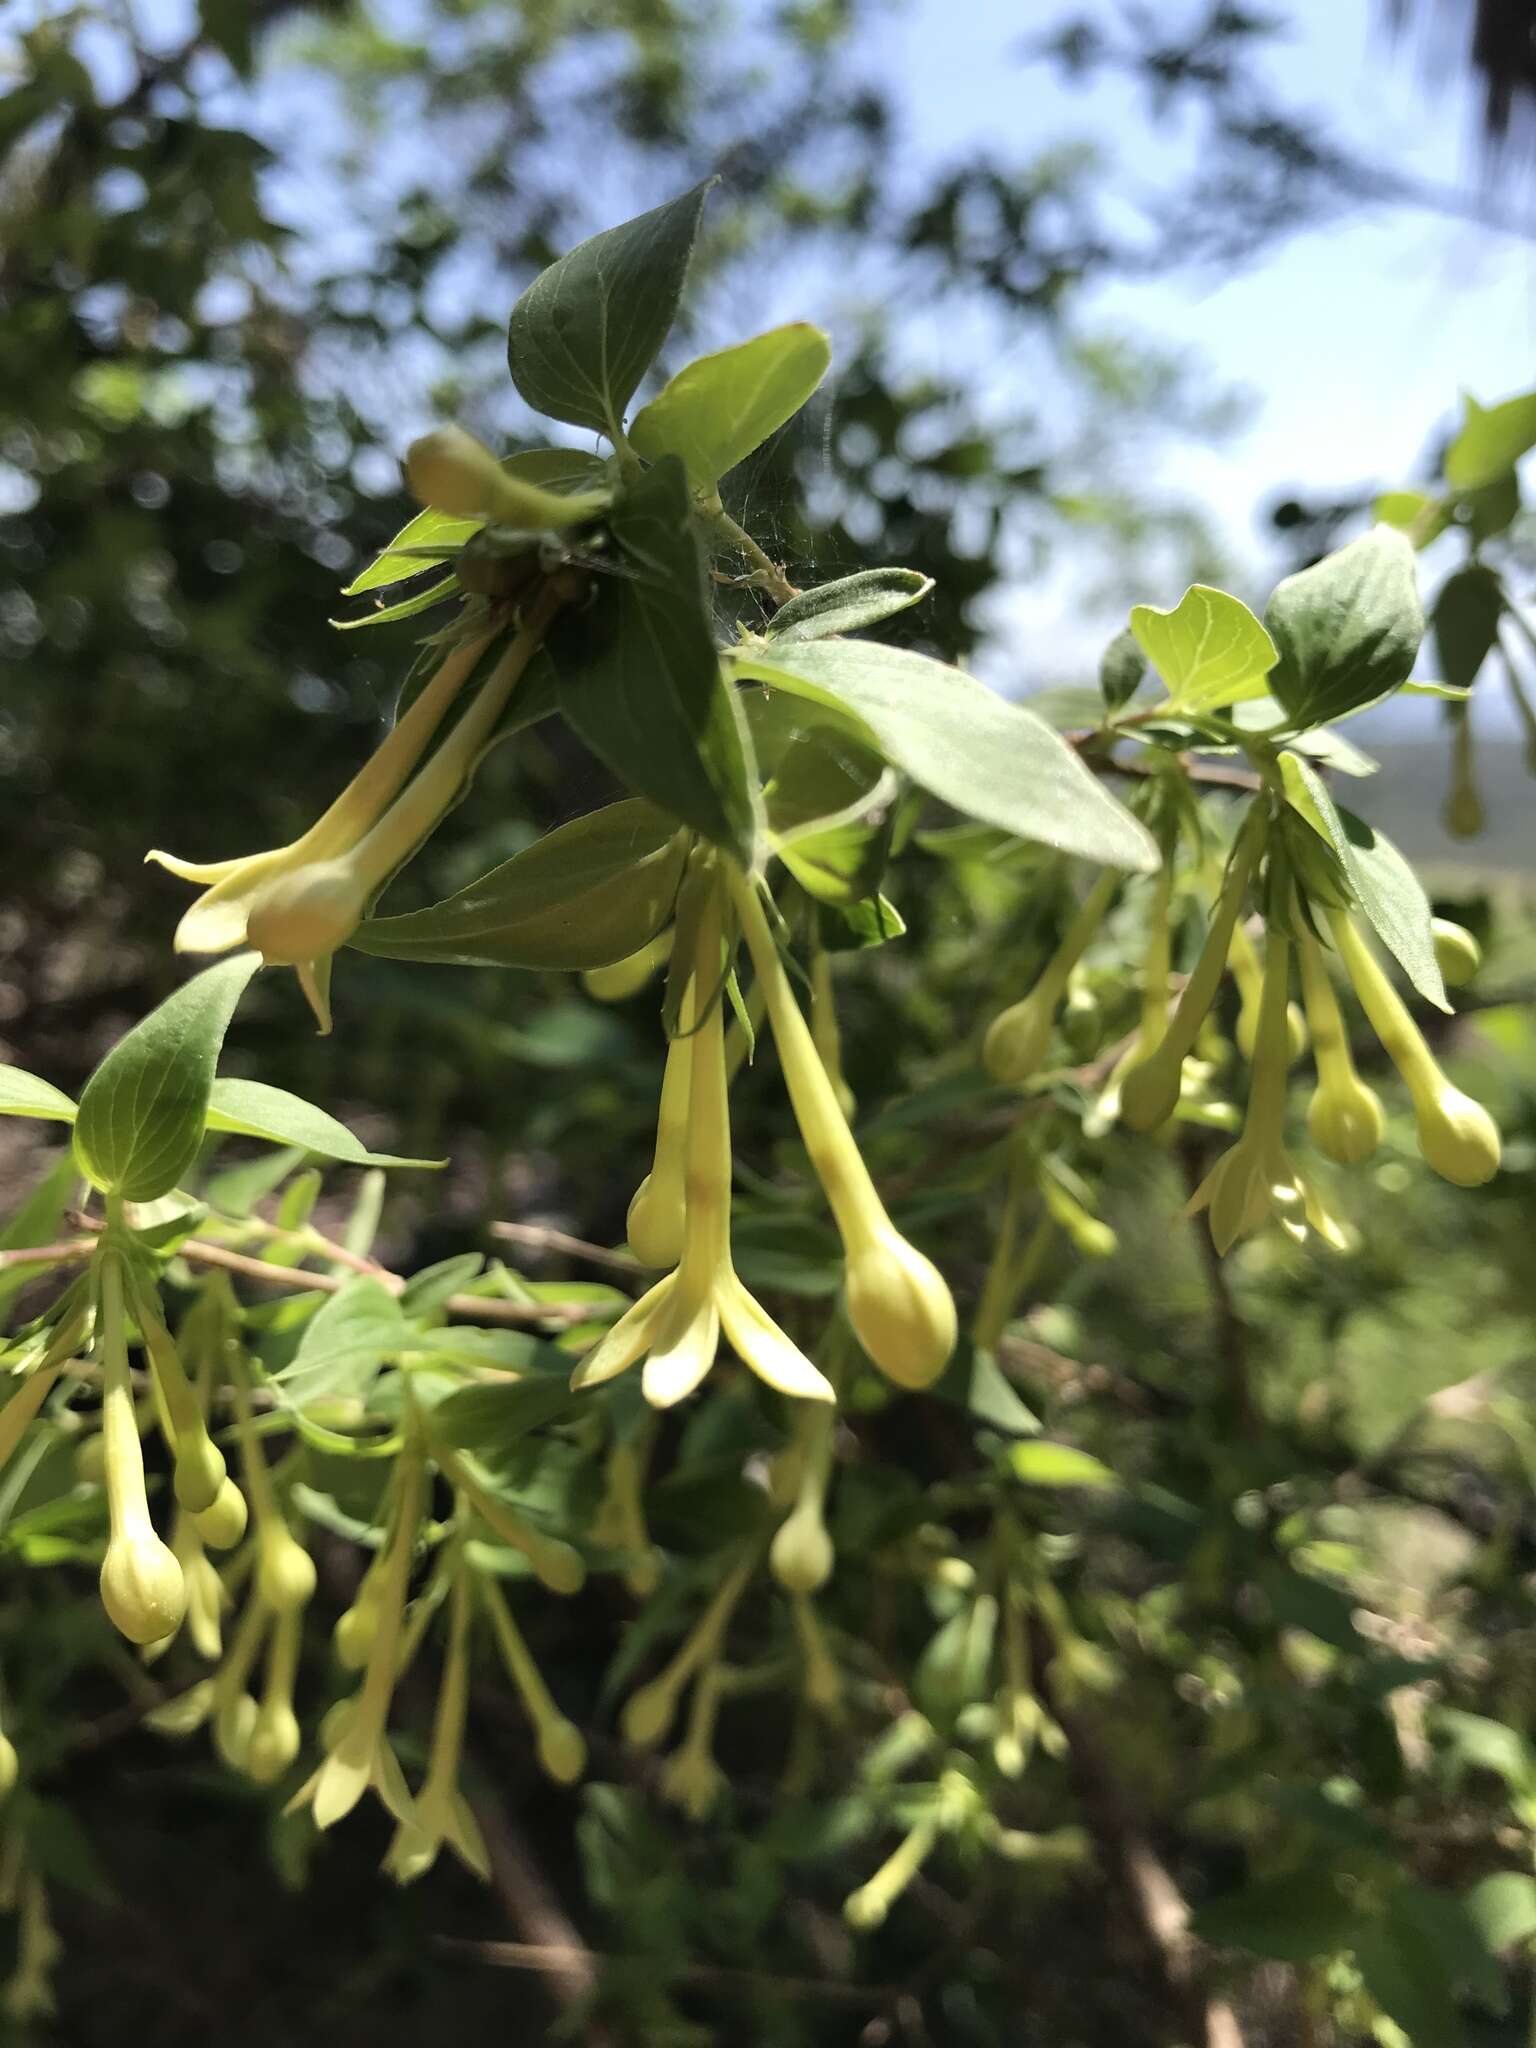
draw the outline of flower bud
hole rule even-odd
[[[697,1824],[706,1819],[727,1786],[726,1776],[707,1749],[696,1747],[690,1742],[679,1749],[662,1767],[660,1783],[663,1796],[683,1810]]]
[[[1436,959],[1445,983],[1451,987],[1464,986],[1474,978],[1482,964],[1482,949],[1471,932],[1452,920],[1437,917],[1432,919],[1431,930]]]
[[[0,1732],[0,1802],[7,1798],[15,1786],[19,1771],[19,1759],[16,1749],[7,1736]]]
[[[152,1643],[175,1632],[180,1626],[186,1607],[186,1588],[182,1570],[172,1551],[148,1525],[130,1526],[112,1536],[100,1572],[100,1590],[103,1604],[112,1622],[127,1639],[138,1644]]]
[[[366,1665],[378,1627],[377,1602],[360,1598],[339,1616],[334,1626],[332,1640],[338,1661],[347,1669],[360,1670]]]
[[[811,1497],[803,1501],[783,1522],[774,1537],[769,1554],[770,1569],[777,1580],[788,1591],[805,1594],[818,1590],[831,1575],[835,1561],[835,1552],[824,1523],[819,1497]]]
[[[1308,1132],[1318,1151],[1341,1165],[1356,1165],[1371,1156],[1380,1144],[1384,1129],[1383,1108],[1375,1091],[1351,1071],[1331,1075],[1316,1089],[1307,1112]]]
[[[238,1691],[222,1703],[214,1718],[213,1737],[216,1751],[229,1768],[244,1775],[247,1770],[251,1742],[259,1715],[258,1703],[248,1692]]]
[[[685,1223],[685,1203],[681,1176],[669,1174],[660,1182],[654,1172],[644,1177],[631,1202],[627,1218],[626,1233],[630,1249],[643,1266],[663,1268],[676,1265],[682,1253]]]
[[[1051,1002],[1042,1001],[1040,989],[995,1016],[986,1033],[982,1051],[983,1064],[992,1079],[1003,1085],[1021,1085],[1043,1065],[1048,1051],[1053,1020],[1055,988],[1050,989]]]
[[[173,1483],[176,1499],[182,1508],[193,1515],[211,1509],[226,1478],[225,1460],[204,1429],[198,1428],[180,1435],[177,1442]]]
[[[260,952],[268,965],[301,966],[330,955],[346,943],[363,917],[367,890],[352,861],[342,858],[316,862],[275,880],[258,895],[248,912],[247,933],[249,944]]]
[[[231,1550],[242,1540],[247,1526],[248,1512],[243,1493],[233,1479],[226,1477],[212,1505],[192,1518],[198,1533],[206,1543],[217,1549]]]
[[[652,1747],[664,1738],[675,1716],[677,1705],[677,1685],[664,1676],[639,1689],[629,1698],[621,1717],[621,1727],[625,1740],[636,1747]]]
[[[889,1225],[849,1248],[846,1273],[848,1315],[862,1346],[878,1368],[897,1384],[912,1390],[926,1388],[943,1372],[957,1342],[957,1316],[951,1292],[932,1262]]]
[[[275,1613],[285,1613],[304,1607],[313,1595],[316,1583],[316,1568],[308,1552],[281,1520],[273,1520],[260,1527],[256,1585],[262,1602]]]
[[[674,937],[674,930],[670,927],[645,946],[622,959],[607,966],[584,971],[581,976],[583,989],[594,999],[606,1003],[618,1003],[636,995],[652,978],[671,953]]]
[[[301,1741],[301,1732],[297,1718],[289,1705],[280,1701],[264,1705],[258,1710],[246,1743],[244,1767],[246,1775],[259,1784],[270,1784],[280,1777],[297,1756]]]
[[[1235,1034],[1237,1045],[1246,1060],[1253,1061],[1259,1022],[1259,1004],[1256,999],[1250,1002],[1245,994],[1240,1011]],[[1286,1050],[1288,1064],[1296,1064],[1308,1047],[1308,1033],[1303,1013],[1297,1004],[1291,1002],[1286,1005]]]
[[[452,425],[434,430],[410,443],[404,463],[411,492],[421,503],[461,518],[493,517],[498,499],[504,495],[505,477],[494,456],[481,442],[458,426]]]
[[[1412,1087],[1420,1150],[1433,1170],[1457,1186],[1472,1187],[1484,1184],[1498,1171],[1501,1154],[1500,1134],[1494,1120],[1480,1104],[1436,1074],[1437,1084]]]
[[[586,1767],[587,1751],[581,1732],[572,1722],[562,1716],[547,1720],[538,1730],[537,1749],[540,1765],[546,1775],[559,1784],[570,1785],[580,1779]]]
[[[95,1431],[79,1440],[74,1447],[73,1462],[76,1482],[80,1484],[98,1485],[102,1483],[105,1471],[104,1441],[101,1432]]]
[[[1181,1094],[1183,1057],[1170,1054],[1170,1040],[1164,1039],[1156,1050],[1130,1067],[1121,1079],[1119,1104],[1121,1120],[1131,1129],[1145,1133],[1158,1129],[1174,1115]]]

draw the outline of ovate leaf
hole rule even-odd
[[[1039,1439],[1013,1445],[1008,1453],[1008,1464],[1015,1477],[1031,1485],[1050,1487],[1079,1487],[1105,1489],[1117,1487],[1120,1483],[1109,1467],[1092,1455],[1075,1447]]]
[[[1464,1901],[1467,1913],[1490,1954],[1501,1955],[1519,1945],[1527,1948],[1536,1936],[1536,1879],[1527,1873],[1507,1870],[1492,1874],[1475,1885]]]
[[[1536,391],[1529,391],[1487,409],[1468,394],[1464,397],[1463,425],[1446,454],[1445,473],[1448,481],[1459,490],[1470,491],[1489,485],[1510,469],[1523,454],[1536,445]]]
[[[596,602],[557,624],[547,644],[560,679],[560,708],[588,747],[630,788],[751,864],[759,823],[740,715],[722,679],[710,622],[702,560],[692,531],[687,483],[680,461],[669,455],[653,466],[615,505],[608,526],[626,574],[604,579]]]
[[[44,1080],[16,1067],[0,1065],[0,1114],[17,1115],[45,1120],[72,1122],[78,1113],[71,1098]]]
[[[74,1152],[83,1173],[102,1191],[136,1202],[152,1201],[172,1190],[191,1165],[202,1141],[218,1055],[234,1009],[261,960],[249,951],[208,968],[177,990],[114,1047],[94,1072],[84,1089],[74,1130]]]
[[[206,1127],[210,1132],[245,1135],[358,1166],[436,1168],[447,1162],[371,1153],[345,1126],[318,1107],[285,1090],[257,1081],[224,1078],[213,1081]]]
[[[774,640],[809,640],[848,634],[870,627],[921,601],[934,588],[933,579],[912,569],[882,568],[855,574],[798,594],[776,612],[764,630]]]
[[[529,405],[551,417],[615,437],[630,398],[657,354],[675,317],[711,179],[669,203],[585,241],[542,272],[516,303],[509,323],[508,360],[513,383]]]
[[[1413,549],[1402,533],[1386,526],[1378,528],[1276,586],[1264,622],[1280,654],[1268,686],[1296,723],[1312,725],[1328,723],[1384,695],[1408,679],[1423,636],[1424,623],[1416,586]]]
[[[423,911],[363,922],[349,943],[361,951],[386,957],[454,964],[573,970],[609,965],[639,950],[653,938],[671,914],[687,853],[687,836],[672,819],[645,801],[631,798],[564,825],[444,902]]]
[[[730,653],[739,673],[768,681],[839,711],[893,764],[924,788],[972,818],[1095,861],[1150,872],[1159,859],[1150,833],[1109,795],[1064,739],[1031,712],[996,695],[968,674],[916,653],[858,641],[774,642],[751,643]]]
[[[1133,631],[1128,627],[1116,635],[1101,658],[1099,672],[1100,690],[1105,706],[1111,711],[1118,710],[1135,695],[1147,672],[1147,660]]]
[[[1440,588],[1433,611],[1433,629],[1441,677],[1454,692],[1471,688],[1489,652],[1497,644],[1499,623],[1506,605],[1498,576],[1482,564],[1472,563],[1452,573]]]
[[[1281,756],[1282,776],[1290,803],[1336,850],[1361,910],[1421,995],[1444,1011],[1450,1010],[1433,944],[1430,903],[1414,871],[1390,840],[1363,820],[1336,805],[1325,783],[1310,765],[1289,751]]]
[[[793,323],[687,364],[635,418],[630,429],[631,445],[649,461],[670,453],[681,458],[692,484],[707,491],[802,408],[820,384],[832,357],[827,335],[808,323]]]
[[[287,1402],[299,1407],[320,1399],[358,1398],[365,1394],[384,1364],[411,1344],[411,1332],[396,1300],[378,1281],[359,1275],[326,1301],[306,1326],[293,1359],[272,1379]]]
[[[1130,632],[1169,690],[1170,710],[1193,714],[1207,713],[1268,693],[1268,674],[1278,658],[1274,642],[1247,606],[1224,591],[1194,584],[1170,612],[1143,605],[1131,609]]]

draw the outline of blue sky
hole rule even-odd
[[[1248,423],[1217,449],[1180,439],[1169,444],[1159,480],[1212,508],[1236,559],[1261,595],[1275,561],[1261,525],[1264,505],[1293,485],[1304,495],[1410,481],[1435,428],[1453,416],[1463,387],[1490,401],[1536,383],[1536,243],[1433,211],[1393,207],[1311,230],[1264,252],[1246,272],[1219,278],[1191,274],[1110,286],[1095,294],[1091,312],[1197,354],[1217,385],[1243,386],[1249,397]],[[1117,82],[1072,90],[1046,66],[1022,66],[1016,54],[1022,38],[1073,10],[1109,17],[1099,0],[1079,0],[1078,9],[990,0],[918,0],[897,14],[882,47],[886,75],[907,82],[906,115],[915,149],[931,164],[987,140],[1027,152],[1070,137],[1108,140],[1127,196],[1167,181],[1170,165],[1188,161],[1189,137],[1147,123],[1137,98]],[[1291,0],[1292,33],[1266,66],[1290,106],[1315,109],[1341,141],[1423,183],[1476,196],[1482,174],[1469,84],[1460,51],[1449,65],[1421,43],[1390,46],[1380,32],[1380,10],[1366,0]],[[1097,652],[1102,621],[1082,617],[1069,583],[1056,578],[1014,593],[999,607],[998,626],[1056,649],[1067,664]],[[1527,213],[1536,220],[1536,180],[1523,180]],[[1432,90],[1433,72],[1455,84]],[[1463,35],[1466,17],[1446,9]]]
[[[1243,595],[1261,601],[1277,564],[1262,523],[1263,508],[1291,487],[1304,496],[1412,481],[1432,432],[1452,416],[1462,387],[1492,401],[1536,381],[1536,239],[1519,239],[1441,212],[1394,206],[1298,234],[1235,275],[1190,272],[1101,286],[1081,311],[1089,323],[1142,335],[1201,364],[1212,388],[1246,394],[1245,424],[1217,447],[1174,433],[1156,442],[1156,487],[1206,506],[1217,523]],[[1049,65],[1025,63],[1021,43],[1074,11],[1112,22],[1113,0],[893,0],[863,59],[893,90],[913,182],[982,144],[1024,162],[1050,146],[1088,139],[1112,159],[1117,203],[1134,219],[1136,202],[1191,164],[1194,135],[1148,121],[1137,95],[1115,80],[1076,90]],[[1281,98],[1378,163],[1445,189],[1475,196],[1481,171],[1464,60],[1385,43],[1376,0],[1288,0],[1289,38],[1264,60]],[[1119,618],[1090,600],[1071,570],[1050,570],[1014,586],[992,606],[993,644],[981,667],[1006,689],[1081,678]],[[297,223],[334,253],[339,226],[303,165],[327,125],[320,82],[285,72],[261,91],[261,123],[295,171],[281,197]],[[711,346],[779,318],[815,317],[847,341],[876,277],[855,272],[766,279],[749,301],[712,309],[726,324]],[[1049,369],[1028,337],[948,330],[916,307],[901,314],[913,347],[975,361],[979,403],[1049,393]],[[391,367],[401,384],[401,444],[425,423],[426,383],[407,348]],[[167,43],[186,33],[192,0],[133,0],[137,19]],[[431,0],[373,0],[381,21],[418,22]],[[1204,0],[1178,0],[1169,16],[1202,13]],[[1525,179],[1526,209],[1536,217],[1536,180]],[[1179,590],[1146,590],[1148,601],[1172,603]],[[1461,10],[1444,10],[1459,36],[1466,32]],[[636,201],[620,192],[603,216]]]

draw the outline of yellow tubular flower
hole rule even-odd
[[[122,1258],[110,1248],[100,1256],[99,1269],[103,1382],[102,1425],[110,1536],[100,1576],[101,1598],[112,1623],[132,1642],[145,1645],[175,1632],[184,1617],[187,1596],[183,1572],[173,1552],[156,1534],[149,1514],[142,1451],[137,1428],[127,1352]]]
[[[638,993],[670,958],[675,936],[675,927],[670,926],[638,951],[608,966],[584,971],[580,977],[584,990],[596,1000],[608,1003],[624,1001]]]
[[[416,1800],[413,1820],[399,1825],[383,1865],[399,1884],[411,1882],[431,1867],[446,1842],[466,1866],[483,1880],[490,1878],[490,1863],[482,1834],[458,1782],[467,1711],[469,1686],[470,1585],[462,1565],[454,1576],[450,1598],[448,1647],[436,1703],[426,1779]]]
[[[626,1231],[631,1250],[644,1266],[672,1267],[680,1260],[684,1241],[689,1101],[694,1052],[693,1037],[699,977],[691,971],[679,1001],[677,1031],[668,1046],[658,1113],[656,1141],[652,1167],[634,1195],[628,1213]]]
[[[936,1267],[895,1229],[875,1189],[795,998],[752,883],[733,869],[730,883],[770,1020],[794,1114],[810,1159],[826,1194],[844,1247],[848,1317],[867,1354],[887,1377],[907,1389],[929,1386],[947,1364],[958,1338],[954,1299]]]
[[[194,1515],[213,1506],[226,1475],[225,1460],[209,1436],[201,1407],[183,1368],[177,1348],[160,1313],[154,1290],[131,1268],[126,1269],[128,1295],[149,1360],[162,1412],[169,1422],[169,1445],[174,1461],[174,1488],[179,1505]]]
[[[1259,842],[1253,830],[1242,831],[1203,947],[1169,1024],[1154,1048],[1141,1056],[1121,1079],[1120,1112],[1129,1127],[1143,1132],[1156,1129],[1173,1115],[1178,1103],[1184,1060],[1189,1056],[1212,1005],[1224,971]]]
[[[1446,985],[1450,987],[1462,987],[1474,979],[1482,963],[1482,950],[1473,934],[1460,924],[1446,918],[1436,917],[1431,920],[1431,932],[1437,962]]]
[[[651,1747],[663,1740],[673,1721],[682,1693],[693,1676],[717,1658],[734,1610],[753,1574],[756,1558],[750,1555],[742,1560],[722,1583],[697,1623],[661,1673],[629,1698],[620,1720],[625,1739],[638,1747]]]
[[[246,1773],[259,1784],[271,1784],[292,1764],[300,1748],[301,1732],[292,1704],[302,1632],[301,1610],[295,1606],[276,1615],[269,1644],[265,1686],[246,1749]]]
[[[409,1445],[400,1458],[395,1519],[379,1580],[378,1621],[360,1690],[346,1706],[335,1744],[320,1767],[292,1799],[288,1811],[310,1803],[317,1828],[326,1829],[350,1813],[371,1785],[398,1820],[413,1810],[387,1737],[387,1721],[398,1674],[400,1645],[416,1535],[424,1497],[424,1474],[419,1450]]]
[[[1239,1238],[1260,1228],[1272,1215],[1298,1240],[1313,1230],[1335,1249],[1345,1249],[1347,1241],[1296,1168],[1284,1146],[1284,1117],[1289,1049],[1288,1008],[1290,941],[1282,932],[1270,932],[1254,1046],[1247,1111],[1241,1137],[1216,1163],[1189,1201],[1187,1214],[1209,1209],[1211,1234],[1218,1251],[1224,1255]]]
[[[844,1900],[843,1913],[850,1926],[859,1931],[871,1931],[883,1923],[893,1905],[914,1878],[938,1839],[939,1827],[936,1817],[928,1817],[917,1823],[881,1868],[861,1887]]]
[[[686,1734],[682,1746],[664,1763],[660,1775],[661,1794],[679,1807],[696,1823],[705,1820],[729,1782],[711,1752],[722,1692],[722,1675],[718,1663],[712,1663],[700,1676],[694,1688]]]
[[[1489,1112],[1446,1079],[1407,1009],[1345,910],[1329,912],[1335,942],[1369,1022],[1407,1087],[1414,1109],[1421,1152],[1432,1169],[1456,1185],[1469,1187],[1484,1184],[1497,1172],[1501,1154],[1500,1134]]]
[[[499,1588],[488,1575],[479,1574],[478,1586],[509,1672],[534,1726],[538,1757],[545,1774],[559,1784],[572,1784],[582,1776],[586,1766],[586,1744],[578,1728],[561,1712],[550,1694]]]
[[[813,953],[811,968],[811,1028],[813,1043],[832,1083],[839,1107],[846,1117],[853,1117],[856,1107],[855,1099],[842,1072],[841,1036],[837,1017],[830,956],[824,947],[818,944]]]
[[[1239,990],[1240,1008],[1235,1034],[1238,1047],[1245,1060],[1253,1060],[1258,1032],[1263,982],[1263,969],[1249,933],[1240,922],[1232,927],[1228,960]],[[1306,1027],[1301,1012],[1291,1003],[1286,1012],[1288,1061],[1293,1062],[1306,1050]]]
[[[482,636],[454,649],[346,789],[308,831],[288,846],[212,864],[191,863],[157,849],[144,856],[185,880],[204,885],[204,892],[183,916],[174,938],[178,952],[220,952],[247,944],[247,921],[255,900],[276,880],[346,854],[380,819],[416,767],[439,724],[490,643]]]
[[[1073,919],[1058,948],[1027,997],[999,1013],[988,1029],[983,1048],[983,1062],[992,1078],[1003,1084],[1019,1085],[1030,1078],[1044,1062],[1049,1045],[1053,1020],[1072,970],[1096,932],[1121,881],[1117,872],[1107,871],[1098,878]]]
[[[294,966],[323,1035],[330,1031],[329,979],[333,954],[348,940],[373,900],[396,871],[415,853],[457,800],[562,598],[547,585],[515,638],[446,739],[372,827],[336,857],[309,861],[269,879],[248,906],[247,938],[269,964]]]
[[[833,1418],[830,1409],[804,1410],[799,1431],[799,1476],[794,1505],[776,1532],[769,1553],[770,1569],[779,1583],[791,1592],[807,1594],[819,1589],[832,1574],[836,1556],[824,1521],[824,1500],[831,1464]]]
[[[655,1407],[669,1407],[693,1393],[714,1363],[722,1333],[746,1365],[768,1384],[786,1395],[831,1401],[831,1384],[747,1291],[734,1270],[730,1253],[731,1156],[722,1005],[716,986],[720,976],[722,927],[718,886],[709,888],[699,920],[694,971],[697,1004],[707,1011],[692,1033],[685,1177],[686,1228],[679,1266],[639,1299],[577,1367],[570,1383],[577,1389],[607,1381],[643,1359],[644,1397]]]
[[[1341,1164],[1359,1164],[1375,1151],[1383,1136],[1384,1118],[1379,1096],[1357,1075],[1340,1009],[1317,939],[1310,929],[1301,923],[1298,942],[1299,962],[1306,1014],[1315,1056],[1318,1084],[1308,1109],[1308,1131],[1319,1151]]]

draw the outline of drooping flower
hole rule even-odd
[[[133,1392],[129,1375],[125,1318],[124,1260],[114,1247],[104,1246],[98,1257],[99,1341],[103,1374],[102,1428],[105,1484],[110,1520],[109,1540],[100,1575],[101,1598],[111,1621],[132,1643],[147,1644],[176,1632],[186,1609],[186,1587],[180,1563],[155,1530],[149,1513],[142,1448],[135,1418]]]
[[[1494,1120],[1483,1107],[1447,1080],[1414,1021],[1346,910],[1330,911],[1330,928],[1354,989],[1377,1037],[1407,1086],[1414,1110],[1421,1153],[1433,1170],[1457,1186],[1482,1186],[1498,1171],[1501,1154],[1500,1134]]]
[[[792,1107],[810,1159],[825,1192],[844,1247],[847,1313],[862,1346],[880,1370],[901,1387],[925,1388],[944,1370],[957,1342],[957,1320],[952,1294],[934,1264],[896,1230],[875,1188],[793,992],[753,885],[734,872],[730,883],[770,1021]]]
[[[644,1360],[642,1383],[646,1399],[657,1407],[669,1407],[693,1393],[714,1363],[722,1334],[744,1362],[768,1384],[787,1395],[822,1400],[834,1398],[829,1382],[749,1293],[736,1274],[730,1253],[731,1155],[723,1022],[716,986],[720,978],[722,932],[718,886],[706,883],[693,960],[694,1007],[703,1013],[691,1032],[687,1108],[683,1245],[679,1264],[630,1308],[572,1373],[573,1388],[600,1384]]]
[[[1273,1216],[1297,1240],[1313,1231],[1335,1249],[1346,1249],[1349,1243],[1283,1145],[1286,1079],[1289,1062],[1289,986],[1290,940],[1283,932],[1271,929],[1253,1047],[1250,1089],[1243,1131],[1237,1142],[1220,1156],[1187,1205],[1191,1216],[1207,1209],[1213,1242],[1223,1256],[1241,1236],[1253,1233]]]
[[[412,1817],[398,1826],[383,1866],[401,1885],[412,1881],[430,1868],[446,1843],[467,1867],[484,1880],[490,1875],[489,1859],[481,1832],[458,1782],[467,1712],[469,1681],[470,1583],[462,1566],[455,1574],[449,1598],[449,1642],[435,1710],[426,1780],[416,1795]]]
[[[1098,878],[1072,920],[1057,949],[1028,996],[1001,1012],[989,1027],[983,1047],[983,1062],[993,1079],[1009,1085],[1022,1085],[1043,1065],[1049,1045],[1053,1021],[1074,968],[1105,916],[1120,879],[1117,873],[1108,870]]]

